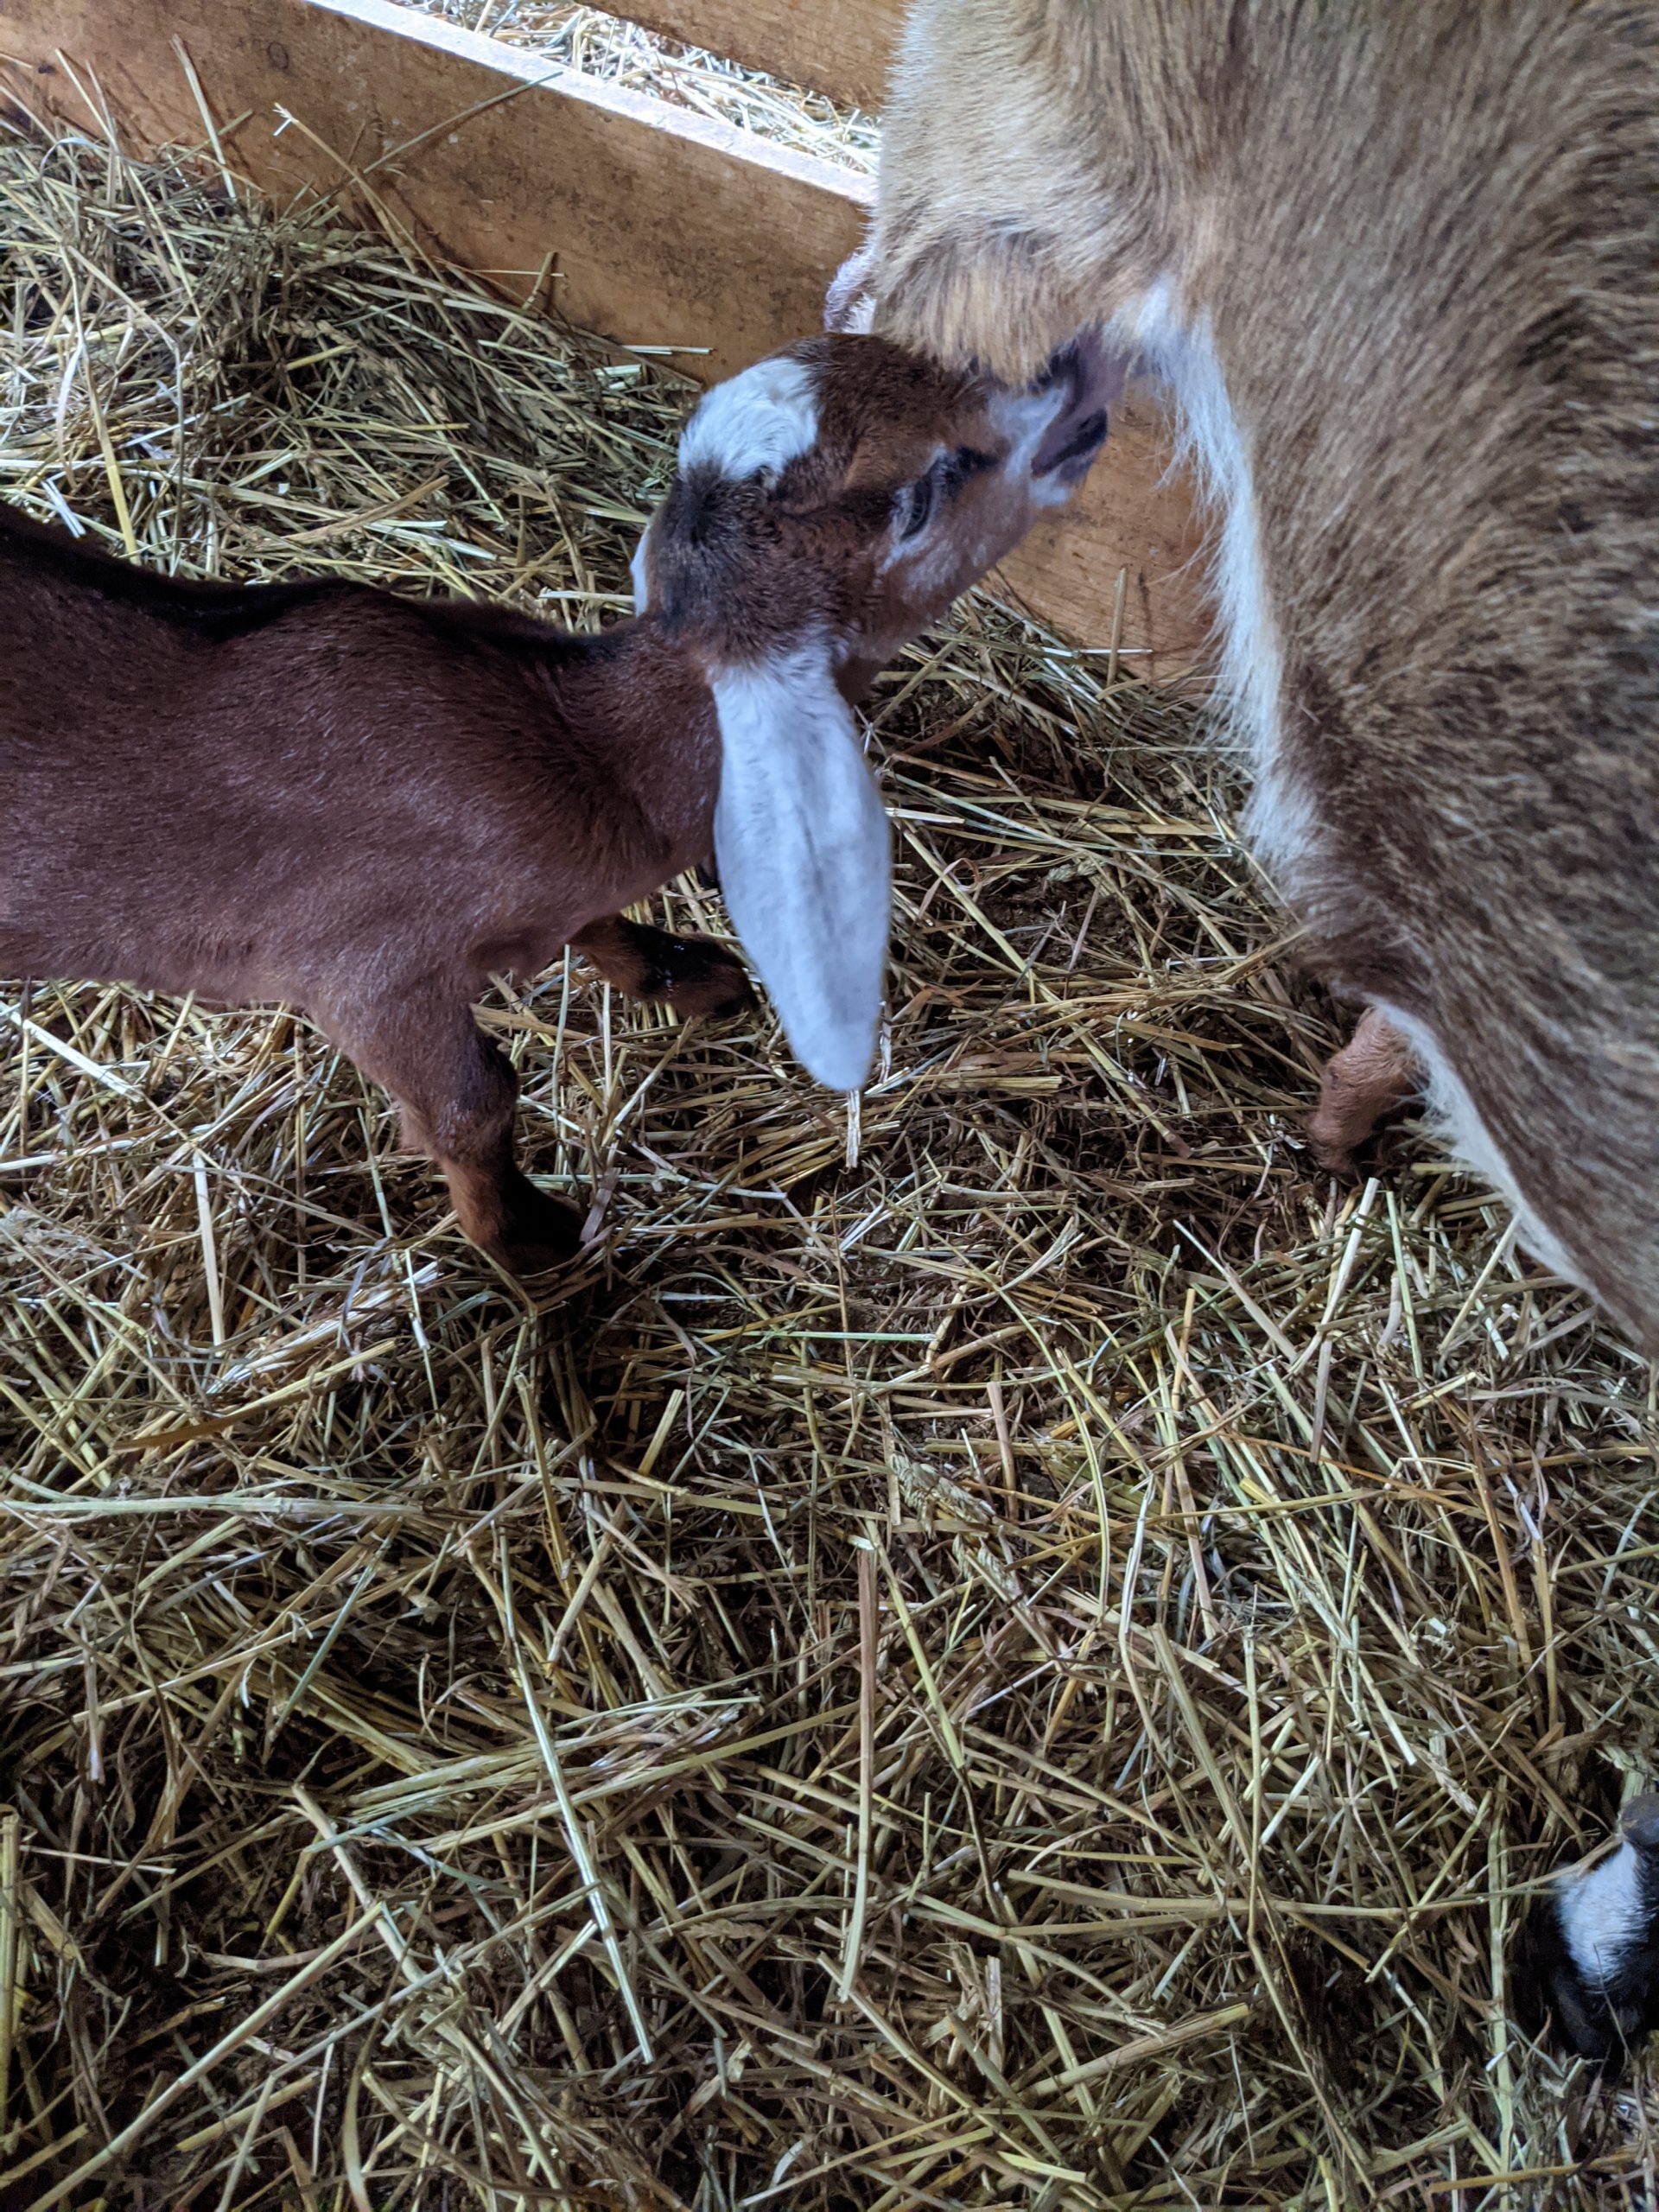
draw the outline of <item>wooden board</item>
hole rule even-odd
[[[207,131],[188,76],[193,68],[233,168],[279,196],[307,186],[376,200],[442,253],[523,297],[549,266],[557,305],[575,321],[622,342],[709,349],[681,365],[722,375],[820,320],[823,274],[856,243],[866,197],[857,180],[696,114],[566,70],[385,0],[0,0],[0,54],[26,61],[4,74],[60,115],[87,124],[90,96],[105,103],[130,148],[204,142]]]
[[[699,47],[800,86],[827,94],[841,104],[874,111],[882,105],[888,70],[905,14],[904,0],[620,0],[627,18],[688,45]]]
[[[862,180],[682,109],[557,67],[385,0],[0,0],[0,81],[33,109],[101,129],[105,111],[131,150],[208,142],[209,116],[228,164],[266,193],[283,197],[307,188],[375,204],[439,253],[522,298],[540,286],[573,320],[622,344],[668,346],[694,375],[719,376],[819,324],[823,286],[861,235],[868,195]],[[1126,408],[1077,511],[1044,524],[1005,569],[1001,581],[1043,618],[1090,647],[1109,643],[1116,578],[1128,570],[1122,642],[1131,666],[1163,677],[1188,666],[1201,631],[1201,607],[1185,564],[1194,542],[1185,487],[1161,482],[1167,454],[1154,420]]]

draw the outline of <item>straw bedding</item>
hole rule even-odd
[[[522,1068],[529,1165],[593,1201],[597,1241],[571,1281],[532,1300],[461,1242],[429,1169],[397,1155],[386,1103],[298,1020],[39,981],[0,988],[0,2203],[41,2208],[864,2207],[1627,2206],[1654,2202],[1651,2083],[1590,2101],[1508,2023],[1505,1948],[1542,1872],[1600,1839],[1621,1793],[1659,1761],[1654,1380],[1570,1292],[1516,1262],[1500,1211],[1413,1137],[1353,1192],[1314,1173],[1296,1131],[1335,1028],[1236,845],[1200,717],[976,601],[888,683],[872,741],[898,827],[896,947],[885,1070],[853,1114],[799,1076],[765,1016],[688,1027],[612,997],[573,961],[483,1010]],[[311,570],[500,596],[589,626],[622,607],[632,535],[664,477],[683,393],[320,216],[273,222],[186,169],[9,137],[0,149],[0,493],[180,571],[265,578]],[[653,903],[656,919],[721,931],[720,906],[683,882]]]

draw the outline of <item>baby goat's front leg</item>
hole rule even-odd
[[[480,1033],[466,1001],[411,995],[391,1010],[378,1007],[365,1020],[329,1023],[330,1033],[358,1066],[388,1090],[401,1108],[404,1143],[434,1160],[442,1171],[459,1224],[469,1239],[515,1274],[540,1274],[569,1260],[578,1248],[582,1217],[576,1211],[540,1191],[515,1164],[512,1133],[518,1080],[505,1054]]]
[[[570,940],[606,981],[631,998],[670,1004],[680,1015],[729,1014],[750,1006],[753,995],[741,960],[715,940],[695,936],[679,937],[615,916],[594,922]]]

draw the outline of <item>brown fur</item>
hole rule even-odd
[[[513,1071],[474,1024],[469,1005],[493,971],[534,972],[573,940],[614,981],[692,1008],[734,996],[731,955],[605,918],[707,854],[717,762],[712,706],[695,671],[649,621],[579,638],[483,606],[411,600],[327,581],[248,589],[162,579],[105,558],[63,534],[0,508],[0,652],[7,677],[0,721],[0,972],[111,979],[220,1001],[292,1003],[402,1104],[406,1141],[439,1162],[466,1233],[506,1263],[533,1270],[569,1254],[581,1217],[535,1188],[512,1163]],[[655,970],[636,957],[645,935]]]
[[[1235,633],[1235,696],[1268,639],[1280,676],[1249,741],[1263,787],[1255,814],[1271,862],[1332,983],[1395,1010],[1429,1053],[1453,1129],[1518,1200],[1532,1239],[1595,1291],[1650,1351],[1659,1351],[1659,619],[1654,542],[1659,463],[1659,9],[1605,0],[922,0],[913,10],[892,100],[868,269],[877,327],[957,367],[974,358],[1012,378],[1030,374],[1082,326],[1113,323],[1128,347],[1149,293],[1213,347],[1247,471],[1245,520],[1259,549],[1259,626]]]
[[[514,1073],[474,1025],[469,1006],[493,972],[535,973],[569,942],[622,990],[692,1013],[729,1012],[751,996],[741,963],[725,948],[625,922],[615,912],[711,854],[723,742],[711,679],[810,646],[849,696],[1025,531],[1031,484],[1007,479],[989,388],[868,338],[813,339],[794,351],[817,378],[819,440],[779,474],[692,471],[678,480],[647,536],[652,602],[643,618],[588,638],[474,603],[415,601],[327,580],[247,588],[153,576],[0,506],[0,973],[115,980],[226,1003],[276,1000],[299,1008],[400,1103],[406,1141],[440,1164],[465,1233],[508,1266],[534,1272],[573,1250],[581,1217],[532,1185],[513,1162]],[[942,455],[970,443],[987,463],[940,506],[918,558],[887,561],[905,489]]]
[[[671,1004],[682,1017],[694,1014],[724,1015],[741,1011],[753,1002],[753,995],[740,958],[714,940],[676,936],[614,915],[587,926],[570,941],[603,978],[632,999]]]

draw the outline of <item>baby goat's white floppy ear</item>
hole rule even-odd
[[[789,1044],[808,1072],[828,1087],[849,1091],[865,1082],[873,1054],[883,990],[889,922],[890,839],[885,811],[863,756],[853,715],[837,690],[827,650],[811,645],[752,668],[726,670],[711,679],[721,741],[721,778],[715,825],[715,855],[722,892],[734,927],[776,1006]]]

